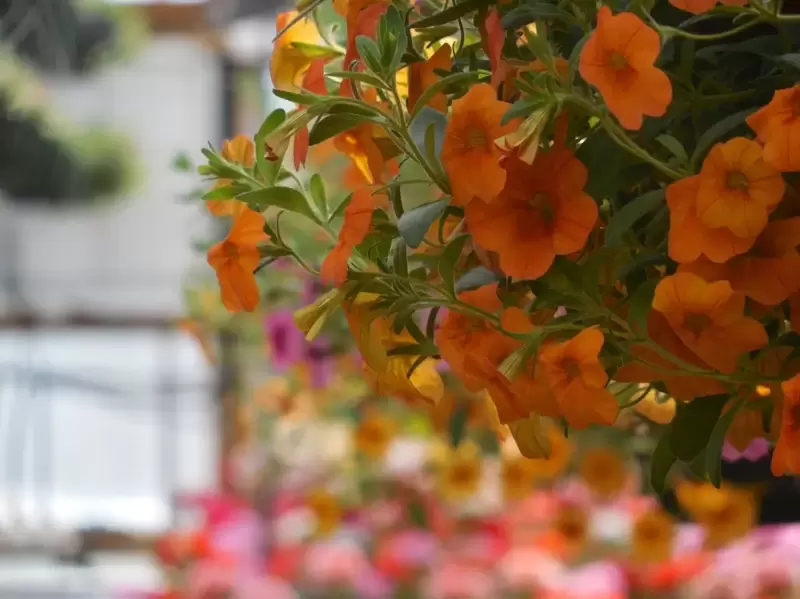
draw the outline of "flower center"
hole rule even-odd
[[[552,223],[554,217],[553,210],[549,202],[549,196],[545,193],[536,193],[533,198],[527,201],[527,205],[541,214],[541,215],[547,223]]]
[[[481,147],[486,147],[488,143],[486,132],[484,130],[477,128],[470,128],[467,132],[465,144],[468,149],[473,149]]]
[[[684,316],[683,327],[694,334],[696,336],[700,335],[711,323],[711,319],[705,314],[690,313]]]
[[[239,258],[239,254],[238,247],[234,244],[226,240],[223,245],[223,253],[225,257],[230,259],[235,260]]]
[[[570,358],[566,358],[562,363],[562,368],[566,375],[570,379],[574,379],[580,376],[580,367],[577,361]]]
[[[746,175],[740,171],[731,171],[727,173],[726,182],[727,189],[736,190],[747,190],[749,185]]]
[[[624,69],[628,66],[628,62],[623,54],[619,52],[611,52],[608,57],[608,62],[610,66],[614,69],[619,71]]]
[[[456,484],[464,484],[473,480],[473,475],[474,471],[470,464],[456,464],[451,471],[451,480]]]

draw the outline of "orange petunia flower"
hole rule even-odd
[[[495,90],[489,84],[479,84],[471,87],[467,94],[452,103],[452,114],[445,131],[441,155],[443,164],[449,178],[455,205],[464,206],[476,198],[490,204],[498,195],[506,183],[506,173],[500,164],[502,153],[494,141],[515,131],[517,124],[513,122],[502,126],[501,121],[511,104],[497,100]]]
[[[488,321],[482,317],[449,310],[436,333],[436,343],[442,357],[470,391],[476,392],[485,389],[485,381],[466,365],[470,355],[483,357],[495,367],[511,351],[508,347],[513,341],[494,329]],[[460,293],[457,297],[460,301],[490,313],[500,312],[503,304],[497,296],[497,284],[493,283],[474,290]]]
[[[340,152],[347,155],[369,184],[385,181],[389,173],[388,165],[376,141],[381,132],[379,127],[366,121],[334,137],[334,146]]]
[[[570,340],[559,343],[544,343],[541,349],[536,371],[541,369],[557,400],[559,406],[570,426],[581,429],[593,424],[613,425],[617,417],[620,408],[615,398],[606,388],[608,377],[605,370],[599,360],[599,353],[604,342],[603,332],[593,326],[584,330]]]
[[[717,264],[704,259],[700,259],[680,266],[677,272],[693,272],[709,282],[727,280],[734,291],[740,293],[765,306],[774,306],[781,303],[800,290],[800,253],[796,250],[800,243],[800,217],[771,221],[758,237],[751,250],[722,264]]]
[[[745,252],[752,247],[756,239],[755,235],[740,237],[736,235],[727,227],[712,228],[701,221],[697,214],[697,198],[702,178],[698,176],[692,176],[677,181],[666,188],[666,199],[670,214],[670,219],[668,251],[670,258],[680,263],[692,262],[703,256],[714,262],[721,263]]]
[[[631,362],[620,367],[613,377],[616,382],[627,382],[650,383],[657,381],[663,382],[671,396],[680,401],[689,401],[697,397],[719,394],[726,391],[725,386],[720,381],[705,377],[673,374],[683,370],[680,366],[666,358],[660,353],[646,346],[634,344],[631,348],[632,353],[640,362]],[[659,312],[652,309],[648,315],[647,326],[649,339],[680,360],[703,369],[710,369],[709,365],[702,360],[685,345],[673,330],[666,318]]]
[[[387,10],[389,3],[384,0],[359,0],[349,2],[346,11],[346,24],[347,38],[343,66],[345,70],[353,70],[352,64],[360,59],[358,50],[356,46],[356,40],[360,35],[374,40],[376,38],[378,23],[381,17]],[[349,80],[345,79],[340,83],[339,95],[346,96],[352,96],[352,86]],[[355,70],[363,70],[363,65],[359,65]]]
[[[226,160],[230,162],[236,163],[248,168],[252,167],[255,161],[255,145],[249,137],[243,134],[240,134],[232,139],[223,141],[221,152],[221,156]],[[240,201],[233,199],[226,199],[224,200],[209,200],[205,202],[206,207],[213,216],[228,216],[232,215],[235,205]],[[231,181],[227,179],[220,179],[214,184],[214,189],[219,189],[231,184]]]
[[[712,9],[716,5],[718,0],[669,0],[672,5],[680,9],[694,14],[698,14],[706,12]],[[722,4],[730,6],[744,6],[749,0],[719,0]]]
[[[566,147],[554,147],[551,151],[538,153],[532,165],[527,164],[512,154],[503,162],[507,177],[505,186],[494,203],[472,202],[465,207],[465,215],[469,229],[476,243],[486,249],[497,253],[500,267],[507,275],[519,278],[534,279],[544,275],[553,263],[556,255],[569,255],[582,249],[597,220],[599,210],[594,200],[582,190],[588,179],[587,168]]]
[[[324,281],[340,285],[346,281],[347,277],[349,259],[355,247],[363,241],[370,229],[373,212],[376,206],[376,198],[368,188],[361,188],[353,193],[349,204],[345,209],[342,227],[339,233],[337,242],[323,262],[320,273]]]
[[[270,74],[275,89],[290,90],[299,88],[304,73],[313,60],[312,56],[294,46],[295,43],[315,43],[319,38],[315,24],[310,19],[304,18],[297,22],[280,37],[276,40],[270,60]],[[298,15],[298,11],[290,11],[277,14],[276,23],[277,31],[281,31]]]
[[[747,123],[756,133],[758,140],[764,144],[764,160],[775,169],[784,172],[800,171],[800,105],[800,83],[793,87],[776,91],[770,103],[745,119]]]
[[[779,437],[772,458],[771,466],[772,472],[775,476],[800,473],[800,375],[797,375],[782,384],[783,396],[782,416]]]
[[[652,306],[665,317],[670,326],[683,343],[705,362],[721,372],[730,373],[736,369],[737,360],[742,354],[766,346],[768,339],[764,327],[756,320],[744,315],[744,296],[733,291],[729,282],[723,281],[708,283],[696,274],[682,272],[662,279],[656,288]]]
[[[607,6],[601,6],[598,12],[597,27],[581,51],[579,71],[584,80],[597,88],[609,109],[626,129],[637,130],[641,128],[644,116],[663,116],[672,99],[672,89],[670,80],[664,72],[653,65],[660,54],[661,45],[659,35],[633,13],[625,12],[615,16]]]
[[[258,244],[268,241],[269,237],[264,231],[265,219],[263,215],[250,209],[244,202],[236,202],[232,214],[233,224],[226,238],[212,247],[208,253],[208,263],[215,269],[220,288],[223,305],[230,311],[253,311],[259,302],[259,293],[254,274],[260,260]]]
[[[715,228],[726,227],[735,235],[742,238],[748,238],[759,234],[767,224],[768,217],[783,197],[785,190],[785,183],[779,172],[764,161],[762,146],[756,142],[740,136],[713,147],[704,161],[700,174],[700,183],[696,198],[697,216],[707,226]]]
[[[448,71],[452,70],[452,52],[450,44],[443,44],[432,56],[423,62],[412,63],[409,67],[409,85],[408,104],[409,108],[413,108],[424,91],[441,79],[436,70]],[[426,106],[445,113],[448,105],[447,96],[440,90],[427,101]]]

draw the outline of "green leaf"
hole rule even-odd
[[[304,216],[314,222],[319,223],[318,219],[312,210],[305,196],[300,192],[294,189],[286,187],[272,187],[253,191],[239,195],[237,198],[252,207],[259,212],[271,207],[279,208],[283,210]]]
[[[465,435],[467,420],[469,412],[469,406],[467,402],[462,402],[454,409],[450,416],[448,429],[449,433],[450,442],[453,447],[458,447]]]
[[[300,51],[304,57],[313,59],[320,58],[335,58],[344,55],[341,51],[329,46],[324,46],[308,43],[295,41],[290,43],[290,46]]]
[[[670,470],[677,460],[673,452],[670,442],[670,436],[668,431],[665,431],[652,453],[650,465],[650,483],[654,492],[662,497],[666,488],[666,481]]]
[[[640,285],[635,291],[631,297],[628,316],[629,323],[633,332],[641,337],[648,338],[647,327],[648,316],[652,308],[652,303],[656,286],[659,281],[652,279]]]
[[[427,232],[432,224],[441,217],[449,205],[449,201],[445,199],[425,204],[405,212],[399,219],[397,224],[399,232],[409,247],[416,248],[421,244]]]
[[[322,101],[325,97],[307,93],[302,93],[287,91],[288,90],[273,89],[272,92],[275,96],[293,103],[301,105],[311,105],[316,104]]]
[[[689,161],[688,155],[685,149],[679,140],[672,136],[667,134],[663,134],[656,137],[656,141],[669,151],[678,160],[681,165],[686,165]]]
[[[439,257],[439,274],[442,278],[442,282],[445,288],[450,295],[455,296],[456,292],[455,273],[457,264],[466,243],[470,235],[460,235],[450,242]]]
[[[371,73],[360,71],[335,71],[325,74],[333,78],[355,80],[373,87],[389,91],[391,88],[378,77]]]
[[[621,174],[625,160],[617,145],[604,130],[599,130],[592,133],[584,143],[578,148],[576,155],[587,167],[589,178],[584,191],[597,201],[616,196],[620,187]]]
[[[624,247],[623,237],[639,220],[647,214],[663,206],[665,201],[664,196],[664,190],[655,190],[646,193],[626,204],[611,217],[605,232],[605,247]]]
[[[491,0],[465,0],[431,16],[415,22],[409,26],[413,29],[418,29],[447,24],[456,20],[472,12],[491,4]]]
[[[800,69],[800,53],[792,53],[790,54],[785,54],[779,57],[781,61],[794,67]]]
[[[271,133],[279,127],[286,119],[286,112],[282,109],[276,109],[267,116],[262,123],[255,137],[263,140]]]
[[[651,266],[664,265],[669,263],[667,256],[657,252],[642,252],[635,257],[632,261],[624,265],[620,270],[617,276],[618,279],[625,279],[640,270]]]
[[[409,501],[408,514],[410,523],[417,528],[427,530],[429,526],[426,509],[419,501]]]
[[[286,112],[280,108],[271,112],[264,120],[258,131],[254,137],[254,143],[256,148],[264,148],[266,138],[274,131],[283,124],[286,119]],[[280,162],[268,160],[264,151],[256,151],[256,168],[258,173],[261,177],[265,184],[270,185],[275,182],[275,179],[280,169]]]
[[[408,38],[405,19],[397,8],[391,4],[380,20],[378,30],[378,44],[381,49],[381,60],[384,71],[387,75],[395,73],[400,65],[408,45]]]
[[[459,293],[465,291],[478,288],[485,285],[498,281],[500,277],[492,271],[482,266],[479,266],[468,271],[455,283],[455,291]]]
[[[334,219],[343,215],[345,210],[349,204],[352,198],[352,194],[348,194],[337,206],[331,213],[328,219],[329,224]]]
[[[444,132],[447,125],[447,119],[445,115],[435,110],[428,107],[423,107],[418,116],[410,125],[409,132],[415,144],[421,152],[426,153],[428,149],[432,149],[437,163],[444,137]],[[433,148],[429,148],[431,136],[434,142]]]
[[[694,170],[706,154],[713,145],[743,123],[748,115],[755,111],[755,108],[749,108],[724,118],[716,123],[711,127],[701,136],[697,142],[695,150],[691,157],[690,164]]]
[[[393,240],[390,251],[390,255],[392,263],[392,269],[394,273],[400,276],[408,276],[407,246],[406,243],[402,238],[397,238]]]
[[[678,403],[676,415],[670,427],[670,442],[673,452],[677,458],[688,462],[695,458],[708,444],[713,430],[717,423],[724,407],[728,400],[728,395],[712,395],[714,396],[701,397],[687,403]]]
[[[348,130],[367,120],[366,117],[350,114],[336,114],[324,117],[316,121],[309,134],[309,144],[313,146],[323,142],[328,139]]]
[[[555,5],[544,2],[538,2],[534,4],[526,4],[518,6],[507,13],[502,17],[501,22],[504,29],[516,29],[540,19],[560,21],[568,25],[573,24],[577,21],[574,16],[561,8]]]
[[[319,212],[322,219],[327,221],[327,201],[324,184],[320,175],[315,173],[311,178],[309,182],[309,191],[313,201]]]
[[[579,40],[573,48],[568,61],[568,75],[567,82],[571,85],[575,78],[575,76],[578,71],[580,55],[584,46],[588,41],[593,32],[591,31]]]
[[[710,435],[705,454],[705,464],[709,481],[719,489],[722,480],[721,469],[722,453],[726,435],[729,428],[735,417],[745,404],[747,400],[747,396],[742,396],[719,418]]]
[[[382,74],[381,57],[379,48],[375,41],[365,35],[361,35],[356,38],[356,47],[361,58],[364,63],[373,73]],[[351,65],[345,65],[347,69]]]
[[[486,77],[485,73],[471,71],[469,72],[455,73],[442,78],[437,81],[423,92],[412,109],[409,117],[413,120],[432,97],[437,93],[453,85],[477,82]]]

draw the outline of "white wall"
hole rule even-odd
[[[182,307],[182,285],[191,266],[203,268],[204,258],[193,251],[192,242],[200,238],[208,223],[198,205],[181,203],[176,199],[198,183],[196,178],[171,171],[172,160],[178,152],[186,151],[199,160],[199,149],[210,141],[218,145],[221,130],[220,81],[219,63],[213,52],[199,41],[183,37],[159,37],[129,63],[113,66],[88,80],[55,80],[46,82],[61,113],[80,123],[102,123],[128,134],[138,152],[141,165],[140,186],[115,206],[96,212],[53,213],[34,211],[9,213],[7,206],[0,214],[4,237],[12,230],[17,239],[18,267],[25,299],[37,308],[54,311],[136,312],[150,314],[180,314]],[[5,307],[0,296],[0,311]]]

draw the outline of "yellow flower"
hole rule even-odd
[[[662,562],[671,556],[674,532],[674,524],[671,518],[660,509],[656,508],[644,513],[638,517],[634,524],[631,552],[631,558],[635,561],[642,563]]]
[[[334,289],[319,297],[314,303],[299,309],[293,313],[293,318],[294,322],[298,329],[304,333],[306,340],[311,341],[318,335],[328,317],[341,303],[343,298],[343,294],[339,289]]]
[[[323,536],[329,535],[337,529],[342,519],[342,512],[341,507],[336,497],[324,490],[319,489],[311,492],[306,499],[307,506],[309,507],[315,516],[317,525],[316,531],[318,535]]]
[[[502,460],[501,469],[501,477],[504,496],[507,501],[512,501],[525,498],[530,492],[535,479],[535,473],[531,463],[533,461],[523,457],[507,457]]]
[[[610,499],[619,493],[625,485],[627,477],[627,471],[623,461],[617,452],[608,448],[596,447],[587,450],[584,454],[579,469],[580,475],[588,488],[596,495],[604,499]]]
[[[545,483],[553,480],[560,476],[569,465],[573,452],[573,447],[571,443],[564,435],[559,428],[551,423],[549,424],[547,433],[549,438],[550,450],[550,455],[546,458],[529,460],[529,466],[537,483]]]
[[[656,392],[651,390],[635,407],[635,412],[640,415],[657,424],[668,424],[674,418],[676,411],[676,403],[674,399],[670,397],[662,401],[657,396]]]
[[[319,37],[314,23],[308,19],[301,19],[276,40],[270,62],[270,72],[273,84],[276,89],[286,90],[299,89],[303,75],[314,58],[302,49],[294,46],[295,43],[315,43]],[[281,12],[277,17],[277,31],[281,31],[298,15],[298,11]]]
[[[535,459],[547,459],[551,451],[550,442],[547,425],[545,419],[536,413],[532,413],[526,418],[517,420],[510,423],[509,426],[510,431],[522,455],[528,458]]]
[[[697,483],[683,481],[676,487],[676,495],[679,503],[694,520],[703,526],[706,534],[705,542],[708,548],[716,549],[746,535],[755,524],[758,515],[755,497],[750,491],[727,486],[718,489],[709,483]]]
[[[401,355],[389,356],[389,350],[405,344],[414,343],[413,337],[407,332],[398,334],[393,331],[393,319],[376,315],[372,309],[377,295],[362,293],[344,307],[349,326],[364,361],[365,376],[378,394],[399,397],[413,403],[419,401],[435,405],[444,395],[444,384],[436,368],[436,360],[426,359],[414,369],[409,378],[408,374],[416,360],[416,356]]]
[[[354,432],[354,443],[356,450],[370,460],[378,460],[384,457],[391,442],[395,435],[396,429],[394,421],[375,411],[369,411],[359,423]]]
[[[482,475],[482,464],[480,455],[476,446],[470,443],[462,443],[458,448],[450,450],[446,462],[439,472],[439,490],[443,498],[448,501],[457,502],[467,499],[476,493],[480,486]]]

